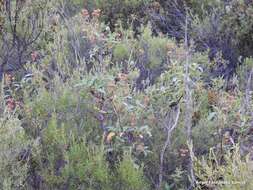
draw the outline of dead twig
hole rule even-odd
[[[179,119],[180,113],[180,106],[178,105],[173,106],[175,107],[171,107],[164,120],[164,126],[167,132],[166,139],[166,140],[162,148],[162,150],[160,154],[160,165],[159,172],[158,183],[156,187],[157,190],[160,190],[161,188],[163,177],[163,173],[164,165],[163,167],[164,161],[164,156],[167,149],[170,144],[171,135],[175,128],[177,127]]]

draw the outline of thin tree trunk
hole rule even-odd
[[[250,112],[251,100],[251,93],[250,95],[251,91],[250,93],[251,89],[251,84],[253,73],[253,68],[252,68],[249,75],[246,86],[245,95],[245,111],[246,113]]]
[[[189,60],[190,58],[189,52],[188,37],[188,11],[186,7],[185,31],[185,48],[186,52],[185,65],[185,76],[184,80],[185,86],[185,124],[187,135],[187,142],[189,149],[189,163],[188,168],[189,172],[190,180],[191,185],[190,185],[189,189],[192,189],[194,186],[195,182],[195,178],[193,164],[193,159],[194,155],[193,151],[192,132],[192,99],[190,83],[190,76],[189,72],[190,64]]]
[[[166,140],[162,148],[162,150],[160,154],[160,165],[159,172],[158,183],[156,187],[157,190],[160,190],[162,185],[163,177],[163,171],[164,157],[165,153],[168,148],[170,144],[171,134],[177,126],[180,114],[180,109],[179,105],[175,105],[177,106],[171,108],[168,113],[165,119],[164,123],[165,129],[166,127],[167,135]]]
[[[250,123],[251,122],[253,125],[253,119],[252,104],[251,97],[252,99],[251,90],[251,83],[253,76],[253,67],[250,72],[250,74],[247,81],[245,93],[244,106],[244,111],[245,113],[243,114],[249,115],[249,116],[251,119]]]

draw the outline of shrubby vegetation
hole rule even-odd
[[[0,118],[0,189],[49,189],[132,190],[167,189],[252,189],[252,163],[253,159],[252,142],[252,107],[253,61],[251,57],[252,25],[252,3],[247,1],[157,1],[141,0],[121,1],[111,0],[81,1],[77,0],[37,1],[7,1],[1,2],[0,27],[1,31],[0,70],[1,77]]]

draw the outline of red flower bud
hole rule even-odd
[[[89,13],[87,9],[83,9],[81,12],[81,13],[84,18],[89,17]]]
[[[11,111],[13,111],[15,109],[16,105],[16,103],[14,99],[13,98],[9,98],[6,102],[7,104],[7,108]]]
[[[37,59],[39,54],[37,54],[39,53],[35,51],[31,53],[32,60],[34,63]]]
[[[96,9],[92,12],[92,16],[95,17],[99,17],[101,13],[101,10],[100,9]]]

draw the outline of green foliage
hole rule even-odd
[[[123,22],[122,23],[124,28],[128,28],[133,23],[131,22],[136,21],[139,19],[144,19],[142,18],[145,14],[143,10],[146,10],[145,9],[151,1],[149,0],[124,0],[120,1],[116,0],[97,0],[93,1],[89,0],[86,0],[85,3],[88,8],[94,8],[101,9],[102,11],[102,20],[110,25],[111,29],[114,29],[118,22],[119,21]]]
[[[1,175],[0,176],[0,188],[8,190],[15,189],[25,189],[27,184],[26,179],[28,175],[28,162],[30,158],[26,158],[29,153],[29,146],[32,146],[31,141],[27,137],[24,130],[21,126],[21,122],[14,118],[7,119],[1,118],[0,123],[0,168]]]
[[[144,190],[148,188],[148,187],[142,172],[142,168],[138,168],[140,167],[134,163],[130,155],[129,154],[125,154],[122,161],[120,163],[118,167],[117,175],[115,183],[116,184],[115,189],[126,190]]]
[[[223,165],[218,162],[216,157],[212,150],[210,151],[208,159],[204,159],[196,161],[196,174],[199,179],[198,183],[199,185],[197,189],[202,189],[201,186],[203,185],[207,188],[211,188],[216,187],[223,190],[232,189],[234,190],[239,189],[244,189],[248,190],[252,189],[253,184],[251,180],[252,174],[252,161],[249,160],[250,157],[242,158],[239,151],[239,147],[235,147],[235,151],[232,153],[228,152],[225,156],[225,165]]]
[[[72,189],[86,188],[91,189],[110,189],[110,176],[108,167],[103,155],[103,149],[102,151],[97,148],[92,149],[88,148],[84,142],[76,143],[78,142],[72,142],[69,149],[66,153],[66,164],[63,169],[63,177],[70,182],[69,186],[71,190]]]
[[[0,189],[44,189],[137,190],[155,189],[158,180],[162,148],[167,139],[168,115],[175,105],[179,105],[181,113],[176,128],[171,133],[169,145],[164,153],[162,189],[189,189],[189,146],[185,127],[186,115],[190,116],[192,130],[191,135],[195,157],[194,170],[198,183],[208,180],[237,181],[245,181],[245,184],[228,184],[224,185],[218,184],[212,187],[200,186],[196,188],[241,189],[252,189],[252,158],[252,126],[251,115],[244,112],[245,90],[250,95],[247,101],[251,103],[251,88],[248,81],[252,67],[252,58],[245,59],[231,80],[226,81],[222,78],[212,78],[209,74],[216,67],[216,63],[223,60],[220,53],[211,63],[208,57],[208,52],[195,52],[194,43],[189,43],[189,53],[181,43],[162,34],[154,35],[150,25],[143,25],[138,35],[131,30],[131,23],[142,17],[141,23],[146,19],[143,11],[151,1],[135,0],[82,1],[76,0],[70,1],[60,0],[48,5],[40,12],[41,4],[24,5],[25,11],[20,19],[25,24],[17,27],[17,34],[24,39],[27,27],[30,31],[28,17],[38,12],[38,21],[43,17],[42,35],[39,41],[28,49],[28,53],[25,57],[28,63],[25,68],[27,73],[23,78],[21,73],[6,73],[1,87],[0,134]],[[235,31],[236,41],[250,32],[251,8],[239,3],[245,10],[242,17],[235,16],[227,12],[218,28],[222,34],[227,26]],[[192,13],[200,16],[191,25],[194,38],[194,31],[212,28],[206,9],[221,11],[222,1],[186,1],[192,8]],[[185,96],[188,83],[192,102],[186,101]],[[186,81],[186,58],[188,54],[189,77]],[[98,8],[102,10],[101,15],[92,15],[93,10]],[[238,10],[237,3],[233,2],[232,10]],[[89,12],[81,11],[83,3]],[[244,26],[242,32],[238,29],[240,23]],[[239,19],[239,25],[235,24],[235,17]],[[114,26],[121,19],[121,26]],[[185,108],[189,102],[191,110]],[[136,87],[144,82],[143,88]],[[11,32],[6,24],[6,31]]]
[[[151,27],[149,26],[144,28],[142,35],[138,44],[138,48],[140,51],[138,55],[139,56],[143,57],[147,57],[148,62],[146,64],[142,59],[141,61],[145,63],[147,68],[157,68],[157,67],[166,65],[168,60],[167,59],[167,45],[169,42],[169,40],[167,38],[163,37],[154,37],[152,36]],[[143,58],[144,60],[147,58]]]
[[[113,52],[113,55],[116,61],[127,60],[129,57],[130,53],[129,49],[126,44],[122,43],[123,44],[119,44],[115,45]]]

